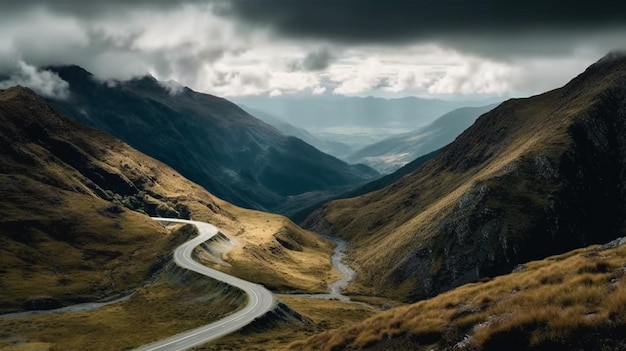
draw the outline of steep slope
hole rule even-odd
[[[29,90],[22,88],[12,88],[0,92],[0,213],[1,283],[0,300],[2,312],[21,309],[46,308],[116,295],[143,284],[166,260],[171,248],[185,238],[170,237],[160,225],[141,213],[188,217],[193,213],[234,229],[238,227],[236,221],[216,204],[213,198],[201,188],[187,181],[170,168],[139,153],[113,138],[56,115],[51,107]]]
[[[331,200],[335,200],[352,198],[382,189],[394,183],[408,174],[412,173],[428,161],[435,157],[443,149],[439,149],[422,156],[410,162],[394,172],[377,179],[373,181],[335,196]],[[297,223],[302,223],[302,225],[306,227],[314,224],[307,221],[309,215],[316,210],[325,204],[326,201],[320,202],[311,203],[311,205],[291,215],[291,218]],[[308,220],[314,222],[315,222],[317,217],[313,217]]]
[[[151,76],[124,82],[99,82],[89,73],[76,66],[53,68],[62,79],[70,83],[71,97],[66,100],[51,101],[59,110],[81,122],[105,131],[123,140],[139,150],[166,163],[191,180],[203,186],[220,198],[240,206],[278,212],[291,196],[314,191],[334,191],[364,183],[376,176],[376,172],[366,167],[355,167],[317,150],[297,138],[285,136],[276,129],[253,117],[229,101],[209,95],[197,93],[187,88],[172,94]]]
[[[626,339],[623,332],[626,327],[626,281],[624,277],[624,265],[626,261],[626,247],[622,246],[626,241],[622,239],[600,247],[590,247],[526,264],[510,274],[487,281],[466,285],[424,301],[383,312],[361,322],[316,335],[290,345],[289,350],[337,351],[342,350],[460,350],[464,351],[533,350],[595,350],[599,351],[622,350],[626,348]]]
[[[409,300],[421,299],[480,278],[505,273],[519,263],[614,238],[623,233],[625,213],[626,117],[626,56],[612,52],[563,87],[531,98],[510,100],[482,116],[467,130],[431,161],[387,188],[356,198],[329,203],[312,215],[308,222],[310,228],[339,235],[351,241],[352,248],[349,254],[358,272],[358,279],[352,287],[353,291],[381,294]]]
[[[429,124],[411,132],[395,135],[361,149],[346,158],[348,162],[365,164],[384,174],[391,173],[415,159],[430,152],[441,148],[451,142],[466,129],[473,124],[478,117],[494,108],[496,104],[479,107],[464,107],[445,114]]]
[[[79,302],[110,298],[142,285],[167,262],[173,247],[185,240],[187,235],[168,235],[168,231],[145,214],[196,219],[213,223],[243,242],[254,241],[258,248],[253,254],[262,258],[249,270],[258,276],[275,261],[283,262],[285,267],[279,273],[297,276],[281,286],[283,290],[318,291],[324,287],[316,286],[308,290],[312,277],[332,276],[329,258],[333,250],[330,244],[299,228],[284,217],[240,209],[214,197],[201,187],[187,180],[171,168],[137,151],[115,138],[59,115],[43,100],[28,89],[17,87],[0,92],[0,258],[0,313],[28,309],[46,309]],[[254,239],[237,217],[255,216],[259,222],[273,223],[274,228],[267,227],[268,235]],[[274,233],[284,242],[299,241],[299,251],[283,248]],[[297,264],[306,259],[309,266],[303,267]]]

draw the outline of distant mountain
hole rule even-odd
[[[294,125],[308,130],[338,127],[389,128],[412,130],[430,123],[438,117],[460,107],[487,105],[485,102],[477,102],[449,101],[411,97],[388,99],[372,97],[350,97],[334,95],[324,96],[283,96],[269,97],[257,96],[232,98],[234,102],[279,118]]]
[[[411,132],[395,135],[361,149],[347,157],[346,160],[351,163],[363,163],[383,173],[390,173],[419,157],[442,147],[451,142],[466,129],[473,124],[478,117],[494,108],[497,104],[475,107],[464,107],[445,114],[429,124]]]
[[[91,74],[76,66],[52,68],[61,78],[69,83],[71,94],[68,100],[50,100],[59,110],[79,121],[105,131],[123,140],[139,150],[166,163],[221,198],[244,207],[284,213],[281,209],[289,206],[289,198],[305,193],[313,192],[323,196],[362,184],[376,177],[378,173],[364,166],[353,166],[321,152],[297,138],[286,136],[275,128],[253,117],[231,102],[211,95],[198,93],[186,88],[174,95],[151,76],[124,82],[99,82]]]
[[[83,126],[68,118],[60,116],[41,98],[26,88],[16,87],[0,91],[0,283],[0,313],[23,310],[56,308],[70,304],[115,297],[141,286],[167,262],[172,249],[185,240],[185,235],[172,236],[159,224],[145,214],[185,218],[192,217],[209,221],[234,231],[240,224],[213,196],[169,167],[133,149],[126,144],[100,131]]]
[[[592,244],[607,242],[626,233],[626,61],[626,54],[613,53],[597,62],[562,88],[529,98],[509,100],[484,115],[435,157],[410,174],[381,190],[354,198],[327,203],[308,218],[307,226],[319,232],[336,234],[350,240],[351,246],[348,256],[357,272],[357,279],[349,288],[355,293],[375,293],[412,301],[432,296],[465,283],[509,272],[518,264]]]
[[[406,175],[411,173],[436,156],[443,149],[439,149],[415,159],[394,172],[355,188],[334,196],[327,200],[319,202],[310,202],[308,207],[301,209],[291,215],[292,219],[298,223],[305,221],[310,214],[325,204],[325,202],[356,197],[361,195],[380,190],[394,183]],[[306,221],[303,225],[305,226],[310,225]]]
[[[306,130],[295,126],[281,119],[262,111],[244,106],[240,106],[247,112],[253,116],[275,127],[286,135],[298,138],[313,146],[321,151],[342,159],[353,151],[349,144],[323,139],[314,135]]]

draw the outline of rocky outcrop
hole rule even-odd
[[[510,272],[517,264],[596,243],[605,242],[624,234],[626,210],[626,79],[614,88],[604,92],[585,116],[577,119],[567,130],[572,142],[557,160],[546,155],[526,156],[494,177],[476,184],[458,200],[454,208],[440,225],[439,233],[427,247],[405,258],[399,270],[391,273],[393,280],[400,281],[416,275],[418,286],[410,298],[417,299],[435,294],[481,278]]]

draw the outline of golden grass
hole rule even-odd
[[[19,350],[39,349],[46,350],[118,350],[134,348],[165,337],[209,323],[235,311],[245,303],[245,295],[240,291],[230,289],[228,295],[224,294],[224,285],[204,277],[198,277],[192,272],[183,273],[180,269],[171,267],[168,273],[157,282],[141,289],[128,300],[93,311],[52,313],[32,316],[7,319],[0,319],[0,349]],[[187,279],[195,283],[181,283],[180,275],[187,275]]]
[[[256,211],[242,209],[230,204],[220,202],[220,206],[236,217],[241,224],[242,228],[238,233],[228,233],[237,240],[237,245],[222,256],[228,265],[212,265],[215,268],[243,279],[260,283],[274,291],[289,292],[325,293],[328,289],[328,283],[338,279],[339,274],[331,264],[330,257],[333,252],[332,244],[313,233],[302,229],[283,216]]]
[[[252,331],[245,330],[231,334],[214,342],[199,347],[194,350],[213,351],[235,350],[258,351],[274,351],[283,349],[296,340],[333,328],[360,321],[375,314],[376,310],[356,304],[333,300],[326,300],[297,297],[286,295],[277,295],[279,300],[301,315],[309,320],[311,324],[305,325],[288,321],[284,321],[270,327]]]
[[[234,274],[243,273],[245,278],[283,289],[313,292],[326,291],[326,282],[337,276],[330,264],[331,245],[280,216],[245,210],[226,204],[164,164],[148,157],[110,136],[57,115],[42,100],[38,100],[23,89],[0,93],[0,137],[12,145],[0,151],[0,313],[20,310],[26,301],[45,298],[57,300],[62,305],[110,298],[143,285],[154,272],[166,262],[174,247],[186,240],[189,234],[169,234],[165,228],[145,215],[187,216],[214,224],[242,243],[228,258]],[[117,349],[136,346],[212,320],[241,305],[242,301],[200,305],[201,293],[188,286],[175,286],[162,281],[143,289],[129,301],[92,312],[53,314],[2,321],[0,347],[51,347],[56,350]],[[295,242],[293,249],[285,249],[277,240],[278,235],[286,243]],[[250,223],[242,226],[239,217]]]
[[[292,344],[289,350],[322,350],[357,349],[374,345],[388,339],[410,337],[414,340],[422,340],[422,344],[436,343],[438,349],[451,349],[468,335],[463,347],[479,349],[499,343],[514,342],[529,348],[555,344],[564,345],[585,342],[585,333],[606,334],[610,336],[616,328],[626,328],[626,281],[624,277],[626,262],[626,246],[597,252],[594,246],[543,260],[528,263],[523,270],[482,283],[469,284],[412,305],[400,307],[378,314],[362,322],[326,332]]]
[[[148,277],[174,246],[182,242],[178,238],[169,236],[164,228],[144,215],[129,210],[113,215],[104,214],[111,203],[96,198],[39,185],[37,198],[30,198],[28,191],[33,186],[31,180],[23,177],[7,179],[0,175],[0,192],[11,186],[12,192],[4,199],[8,201],[0,206],[0,211],[8,217],[3,220],[0,230],[0,285],[0,311],[18,310],[23,302],[39,298],[51,297],[67,302],[76,301],[97,300],[120,293],[137,286]],[[28,197],[30,201],[20,200],[20,196]]]

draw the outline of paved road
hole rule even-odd
[[[192,253],[195,247],[217,234],[219,230],[213,225],[202,222],[178,219],[158,218],[152,219],[163,222],[171,222],[193,224],[198,228],[199,236],[179,246],[174,253],[175,264],[236,287],[244,291],[248,297],[248,304],[242,309],[222,319],[201,327],[149,344],[137,349],[143,351],[184,350],[216,339],[239,329],[261,316],[274,307],[275,301],[272,293],[261,285],[249,282],[212,269],[200,264],[192,259]]]

